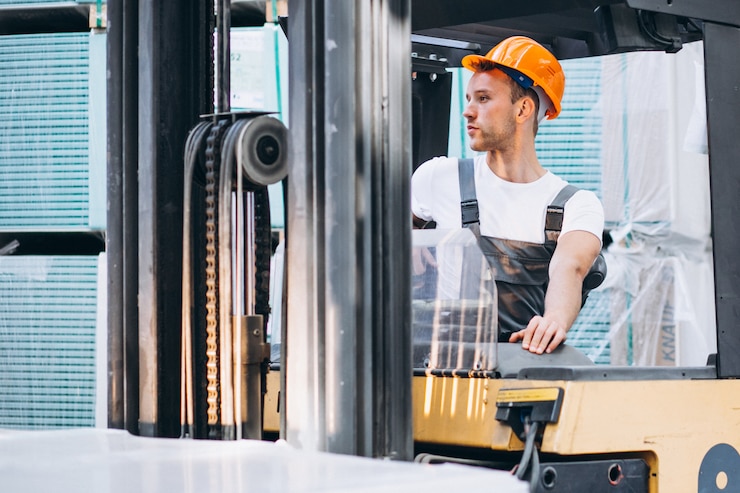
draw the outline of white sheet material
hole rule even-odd
[[[324,453],[313,453],[298,451],[285,444],[249,440],[231,441],[216,441],[135,437],[121,430],[78,429],[61,431],[0,432],[0,475],[3,479],[2,491],[18,493],[35,493],[47,491],[58,493],[86,492],[109,493],[139,492],[148,493],[317,492],[421,492],[428,493],[484,490],[528,493],[528,484],[520,481],[507,472],[459,465],[435,465],[390,461]]]

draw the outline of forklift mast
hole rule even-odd
[[[740,12],[734,0],[533,0],[527,2],[458,0],[389,0],[365,2],[289,0],[287,30],[290,46],[290,168],[287,197],[287,332],[284,357],[283,431],[288,441],[310,449],[408,460],[413,455],[410,268],[411,240],[409,186],[411,171],[426,158],[446,153],[450,82],[446,70],[470,52],[484,53],[511,33],[529,35],[564,59],[646,50],[676,52],[684,43],[703,39],[704,45],[717,329],[717,378],[740,378],[740,265],[735,254],[740,221],[738,149],[740,130],[740,70],[733,47],[740,46]],[[124,177],[118,188],[107,246],[112,256],[110,310],[116,318],[110,327],[111,425],[149,436],[176,436],[180,434],[179,396],[182,288],[182,232],[177,219],[183,212],[182,152],[188,132],[203,114],[213,113],[213,45],[208,42],[215,26],[211,1],[164,7],[152,0],[136,2],[109,1],[109,15],[118,15],[124,22],[111,25],[109,115],[112,172]]]

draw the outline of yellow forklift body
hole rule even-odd
[[[740,450],[740,381],[719,379],[689,380],[558,381],[420,376],[413,377],[413,433],[415,442],[435,446],[463,447],[472,450],[516,453],[523,450],[524,444],[508,425],[496,419],[498,396],[513,389],[528,389],[547,397],[550,389],[563,389],[563,398],[558,421],[545,426],[540,452],[544,456],[550,455],[560,460],[579,457],[600,458],[642,458],[650,468],[649,492],[695,491],[702,462],[709,451],[718,444],[727,444]],[[268,392],[266,398],[265,427],[267,431],[277,432],[279,428],[278,400],[279,372],[272,371],[268,376]],[[719,488],[726,479],[720,474],[716,479]]]

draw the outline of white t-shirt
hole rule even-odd
[[[483,154],[474,158],[475,179],[480,218],[480,233],[484,236],[542,244],[545,240],[544,229],[547,207],[567,182],[549,172],[534,182],[528,183],[514,183],[501,179],[490,170]],[[462,227],[460,204],[460,194],[457,158],[439,157],[423,163],[412,176],[411,189],[412,213],[425,221],[435,220],[438,229],[456,229]],[[601,241],[604,224],[603,208],[597,196],[591,191],[579,190],[566,202],[561,233],[577,230],[591,232]]]

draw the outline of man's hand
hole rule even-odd
[[[566,339],[566,329],[560,324],[553,320],[548,320],[540,316],[535,316],[530,321],[526,328],[514,333],[510,337],[509,342],[517,342],[522,341],[522,348],[536,354],[550,353]]]
[[[420,275],[426,272],[428,266],[434,268],[438,267],[437,266],[436,260],[427,247],[417,247],[412,249],[412,271],[413,275]]]

